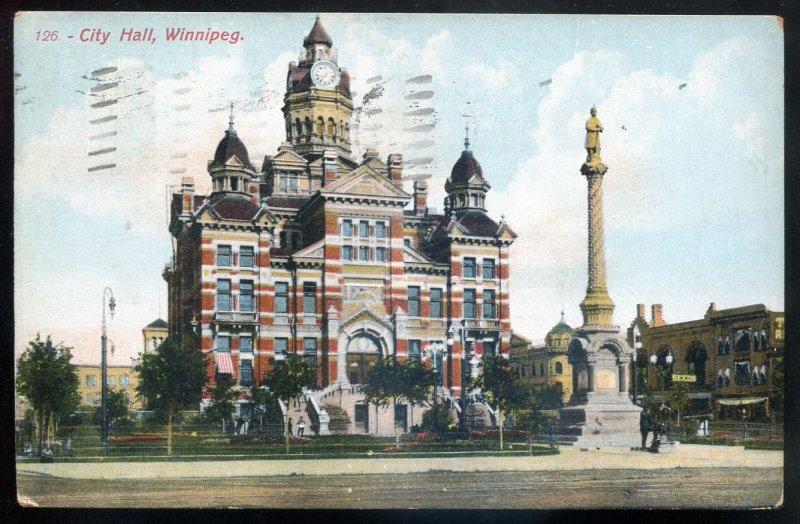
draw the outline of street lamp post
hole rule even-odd
[[[634,325],[633,330],[634,346],[634,350],[632,355],[633,369],[633,403],[636,404],[637,402],[637,383],[638,379],[637,374],[637,362],[638,350],[642,348],[641,333],[638,325]]]
[[[440,354],[442,358],[441,371],[443,374],[446,357],[446,347],[439,342],[430,344],[427,348],[427,351],[432,361],[432,366],[435,379],[433,394],[433,405],[434,431],[438,431],[438,422],[437,399],[439,393],[441,382],[439,375],[440,369],[438,363]],[[452,339],[448,337],[448,345],[452,345]]]
[[[103,292],[102,307],[102,324],[101,347],[101,450],[103,455],[106,455],[108,451],[108,421],[107,398],[107,335],[106,306],[112,318],[115,310],[115,301],[111,287],[105,287]],[[106,295],[110,297],[106,305]]]
[[[650,360],[659,375],[660,379],[661,387],[661,404],[662,412],[665,407],[664,396],[664,385],[666,374],[670,369],[673,361],[673,357],[670,352],[664,357],[665,364],[660,366],[658,364],[658,357],[655,353],[651,355]]]

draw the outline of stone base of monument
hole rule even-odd
[[[561,432],[565,441],[573,441],[573,445],[583,447],[621,446],[631,448],[641,445],[641,436],[639,432],[639,420],[641,408],[631,403],[627,395],[623,393],[616,395],[595,395],[589,393],[582,398],[573,398],[573,402],[584,401],[579,404],[568,405],[560,410]]]

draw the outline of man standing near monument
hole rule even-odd
[[[640,414],[640,418],[639,423],[641,436],[642,438],[641,442],[641,446],[642,450],[647,450],[646,444],[648,433],[654,430],[654,422],[652,417],[647,409],[643,409]],[[653,439],[655,441],[655,434]]]

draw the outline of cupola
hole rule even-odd
[[[470,149],[468,131],[464,142],[465,148],[461,155],[452,168],[450,177],[445,184],[445,190],[448,195],[445,199],[445,208],[446,212],[466,210],[475,210],[486,211],[485,202],[486,194],[491,186],[483,177],[482,168]]]
[[[255,169],[250,161],[247,149],[239,137],[234,127],[233,104],[231,104],[231,111],[228,129],[216,149],[213,160],[209,161],[208,171],[212,178],[214,193],[225,192],[237,192],[246,193],[250,191],[251,182],[257,177]]]

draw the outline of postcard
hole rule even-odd
[[[15,450],[19,505],[40,507],[339,508],[777,508],[783,499],[784,199],[784,85],[783,20],[774,16],[672,16],[306,13],[57,12],[18,12],[14,21]]]

